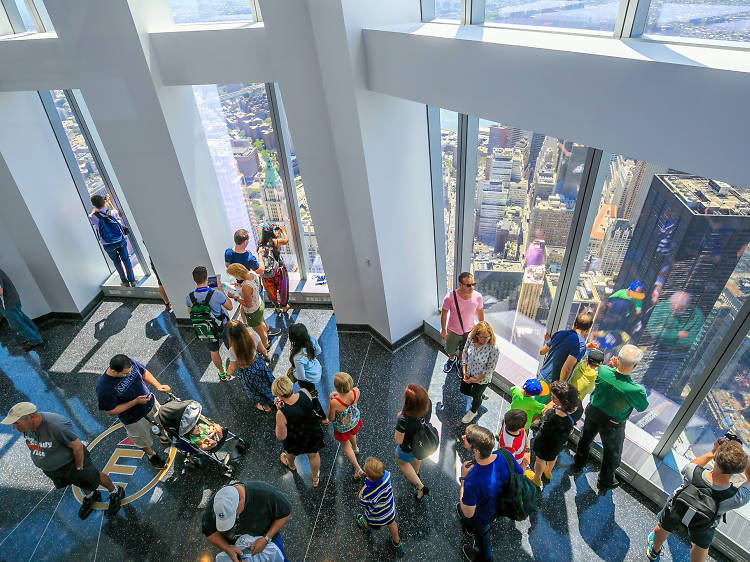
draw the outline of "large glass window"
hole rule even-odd
[[[455,240],[456,218],[456,177],[458,142],[457,136],[458,118],[458,113],[440,109],[442,177],[443,211],[443,220],[445,236],[446,275],[447,291],[453,290],[455,270]]]
[[[277,225],[284,225],[291,239],[290,216],[280,168],[277,136],[273,127],[265,84],[225,84],[192,86],[230,224],[233,231],[242,228],[251,234],[250,248],[256,248],[263,223],[270,222]],[[299,269],[291,240],[289,244],[282,246],[284,261],[290,273]]]
[[[485,13],[485,22],[563,28],[570,28],[595,31],[600,31],[613,33],[619,6],[619,0],[583,0],[576,2],[571,2],[567,0],[486,0]]]
[[[713,0],[709,2],[693,0],[651,0],[644,33],[653,34],[716,40],[750,42],[750,2],[746,0]]]
[[[675,443],[674,447],[675,451],[691,459],[710,451],[715,440],[729,432],[738,436],[746,446],[746,450],[750,455],[750,450],[747,446],[750,442],[750,337],[746,337]]]
[[[255,20],[250,0],[169,0],[175,23],[192,23],[238,21],[251,21]]]
[[[474,206],[473,242],[471,266],[479,291],[484,296],[485,320],[490,322],[497,336],[515,345],[500,347],[513,352],[519,379],[534,375],[538,359],[538,351],[545,334],[547,321],[558,283],[584,167],[587,148],[577,143],[522,130],[508,125],[480,120],[479,125]]]
[[[647,388],[650,409],[629,418],[641,429],[651,447],[663,433],[696,382],[736,316],[750,289],[750,252],[746,251],[750,236],[750,190],[725,183],[667,169],[622,156],[612,158],[588,243],[569,321],[585,307],[596,315],[591,337],[597,340],[608,359],[625,343],[635,344],[644,351],[644,358],[631,376]]]
[[[435,19],[461,20],[461,0],[434,0],[435,4]]]
[[[122,221],[127,227],[128,219],[121,207],[114,191],[100,168],[100,162],[93,152],[89,135],[82,125],[78,111],[74,110],[75,100],[72,93],[64,90],[53,90],[49,92],[54,111],[48,110],[48,115],[57,132],[60,126],[65,135],[58,134],[58,141],[61,145],[65,154],[71,157],[68,163],[77,185],[82,182],[84,186],[79,186],[80,196],[88,214],[94,209],[90,202],[90,197],[94,195],[100,195],[107,198],[107,207],[118,211]],[[143,271],[142,266],[139,270],[140,259],[138,255],[137,246],[133,236],[126,237],[131,261],[136,271],[137,276]],[[44,103],[46,93],[42,93],[42,98]],[[110,270],[111,265],[107,259]]]

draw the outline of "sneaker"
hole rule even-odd
[[[107,517],[112,517],[120,510],[121,502],[125,495],[124,489],[118,485],[114,493],[109,493],[109,505],[105,513]]]
[[[620,486],[620,482],[616,479],[612,482],[604,482],[600,480],[597,481],[597,486],[601,492],[605,492],[616,488]]]
[[[153,453],[155,454],[149,457],[149,461],[152,465],[152,466],[158,470],[164,470],[167,466],[167,462],[157,453]]]
[[[26,352],[30,351],[37,348],[45,343],[45,340],[41,340],[38,342],[24,342],[22,345],[23,350]]]
[[[395,548],[397,557],[403,557],[405,551],[405,547],[403,543],[401,540],[397,543],[394,542],[392,536],[390,539],[391,545]]]
[[[162,432],[159,436],[160,443],[163,445],[171,445],[172,443],[171,439],[167,434],[163,433]]]
[[[476,416],[478,414],[470,410],[461,418],[461,423],[466,424],[472,423],[471,422]]]
[[[534,471],[530,469],[525,469],[524,474],[530,481],[536,485],[536,486],[541,488],[542,484],[541,480],[536,480],[535,477],[535,473]]]
[[[660,558],[661,551],[657,552],[653,550],[654,536],[653,530],[649,536],[648,535],[647,548],[646,555],[649,560],[654,561],[658,561]]]
[[[225,372],[218,372],[218,370],[217,370],[220,381],[223,382],[229,381],[233,379],[233,377],[227,373]]]
[[[443,372],[448,373],[453,369],[457,362],[457,357],[454,356],[454,358],[449,358],[445,363],[443,367]]]
[[[365,519],[363,515],[359,514],[355,516],[355,520],[358,527],[364,531],[367,535],[371,535],[371,529],[367,524]]]
[[[93,509],[93,504],[101,499],[101,494],[99,490],[96,490],[92,496],[84,497],[83,501],[78,513],[79,518],[83,520],[89,516]]]
[[[278,336],[282,333],[280,329],[268,327],[267,331],[267,335],[270,339],[271,338]]]
[[[130,282],[126,281],[121,281],[120,285],[122,286],[120,287],[131,287]]]
[[[584,467],[576,464],[573,464],[570,468],[570,472],[574,475],[578,476],[578,475],[582,474]]]

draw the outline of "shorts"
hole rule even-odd
[[[153,425],[145,416],[134,423],[125,425],[126,432],[134,445],[140,448],[151,448],[153,441],[152,429]],[[160,406],[159,402],[155,398],[154,405],[151,410],[147,415],[150,418],[156,420],[158,410]]]
[[[664,530],[670,532],[676,531],[681,526],[681,518],[672,512],[667,503],[659,513],[658,518],[659,526]],[[711,545],[714,538],[716,527],[711,528],[698,531],[687,528],[688,534],[692,543],[701,548],[708,549]]]
[[[220,349],[222,344],[229,348],[227,337],[227,332],[225,328],[222,337],[218,340],[204,341],[202,340],[210,352],[218,352]]]
[[[362,425],[361,418],[355,427],[345,432],[339,432],[334,429],[334,439],[339,442],[343,443],[349,441],[352,436],[356,436],[358,432]]]
[[[264,312],[264,305],[262,301],[259,308],[253,312],[248,313],[244,312],[248,327],[254,327],[258,326],[263,322],[264,318],[263,316]]]
[[[454,355],[465,344],[468,334],[464,335],[456,334],[449,330],[448,331],[448,336],[445,342],[445,350],[448,355]]]
[[[549,462],[553,461],[557,458],[564,448],[567,440],[561,442],[555,443],[548,439],[542,439],[538,435],[534,440],[532,447],[531,447],[538,459]]]
[[[398,459],[402,462],[408,463],[412,462],[418,459],[410,452],[405,452],[401,449],[400,445],[397,445],[396,450],[396,454]]]
[[[90,491],[96,490],[100,484],[100,473],[91,460],[89,451],[84,446],[84,461],[82,470],[76,470],[74,460],[62,467],[52,471],[43,471],[53,482],[56,488],[64,488],[71,484],[83,489]]]

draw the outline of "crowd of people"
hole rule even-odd
[[[644,355],[636,345],[622,345],[607,363],[595,342],[586,342],[595,319],[587,312],[577,316],[572,328],[546,335],[538,354],[544,359],[538,376],[510,389],[511,402],[496,432],[474,423],[498,363],[500,347],[490,324],[484,320],[483,301],[470,272],[458,275],[459,287],[446,295],[441,308],[441,335],[448,358],[443,367],[446,376],[460,378],[460,391],[471,404],[460,421],[466,426],[460,441],[472,459],[461,464],[456,512],[469,541],[462,548],[467,560],[493,560],[490,527],[496,517],[527,518],[579,421],[584,418],[570,473],[580,474],[587,462],[592,441],[599,434],[603,451],[597,486],[602,495],[621,484],[616,475],[622,453],[626,422],[633,411],[645,411],[649,405],[645,389],[630,377]],[[321,346],[301,322],[288,325],[290,367],[284,376],[274,377],[269,368],[271,340],[281,332],[269,329],[264,320],[264,291],[279,315],[288,309],[288,280],[280,248],[289,241],[284,228],[264,224],[257,257],[248,250],[249,232],[239,229],[225,255],[226,271],[236,282],[225,285],[212,279],[203,265],[192,270],[195,289],[184,298],[194,331],[205,345],[222,383],[238,377],[251,405],[275,417],[275,436],[282,444],[279,461],[288,471],[296,471],[298,456],[308,457],[312,489],[320,487],[321,451],[328,443],[328,424],[353,469],[352,479],[364,481],[357,497],[361,509],[351,522],[367,534],[385,526],[396,556],[403,555],[406,548],[399,531],[391,472],[385,460],[370,456],[361,461],[357,438],[363,424],[361,391],[347,372],[335,373],[326,409],[318,397],[322,375]],[[671,495],[646,543],[647,558],[658,561],[664,540],[682,523],[687,522],[694,561],[704,560],[722,514],[750,502],[750,486],[730,484],[731,475],[741,473],[750,481],[750,466],[742,445],[733,435],[715,442],[713,450],[682,469],[684,484]],[[264,560],[287,560],[280,531],[293,515],[291,503],[279,489],[260,481],[244,481],[221,487],[209,501],[200,527],[207,540],[221,551],[216,559],[238,562],[241,557],[262,555]],[[84,520],[101,498],[100,485],[109,490],[107,517],[116,515],[125,492],[97,469],[69,420],[53,412],[39,412],[32,402],[21,402],[12,407],[2,422],[23,433],[33,461],[58,488],[77,485],[85,494],[78,515]],[[133,444],[142,449],[155,471],[165,470],[168,461],[154,449],[154,430],[163,446],[175,440],[159,425],[160,404],[149,387],[161,392],[170,392],[139,360],[120,354],[114,356],[95,387],[99,410],[120,420]],[[395,464],[413,488],[415,502],[424,502],[430,491],[420,475],[421,464],[439,448],[440,434],[431,423],[433,406],[426,388],[412,383],[405,386],[402,406],[393,422]],[[18,293],[0,269],[0,310],[30,349],[42,341],[38,331],[21,311]],[[204,421],[197,423],[187,435],[188,442],[204,452],[214,449],[224,438],[222,426]],[[110,224],[104,201],[93,200],[98,224]],[[132,282],[118,246],[124,282]],[[231,318],[234,300],[242,308],[237,320]]]

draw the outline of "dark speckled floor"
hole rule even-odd
[[[30,354],[23,353],[4,327],[0,332],[0,414],[4,415],[15,401],[32,400],[42,409],[69,416],[82,439],[89,443],[114,423],[96,407],[95,384],[113,354],[125,353],[145,363],[161,382],[171,385],[177,395],[201,401],[207,414],[246,439],[252,446],[238,467],[238,479],[261,479],[281,488],[293,503],[293,516],[282,532],[289,560],[325,561],[386,560],[393,558],[386,530],[366,539],[355,526],[356,494],[361,483],[353,480],[351,467],[330,434],[322,456],[321,483],[317,491],[311,488],[307,463],[300,460],[298,474],[291,474],[278,463],[279,445],[273,437],[273,417],[255,410],[245,396],[239,381],[220,383],[206,351],[189,330],[179,329],[158,303],[104,301],[86,323],[61,322],[41,328],[48,345]],[[319,395],[324,398],[332,389],[332,375],[340,369],[351,373],[362,392],[361,410],[364,425],[358,442],[363,456],[379,456],[393,473],[399,527],[406,546],[405,560],[460,560],[461,533],[454,512],[458,491],[456,472],[466,453],[456,444],[467,402],[458,392],[458,381],[442,374],[443,355],[433,343],[421,337],[393,355],[364,333],[337,333],[331,310],[294,309],[288,321],[303,321],[324,347],[324,376]],[[156,473],[141,461],[119,461],[136,468],[132,476],[118,477],[128,483],[127,496],[146,490],[110,520],[97,510],[85,522],[76,518],[79,504],[70,488],[58,491],[31,462],[22,438],[7,426],[0,427],[0,561],[55,560],[211,560],[216,551],[201,536],[198,523],[210,493],[228,480],[211,465],[199,471],[187,471],[179,454],[162,479],[150,485]],[[538,513],[527,522],[496,522],[492,532],[496,560],[644,560],[644,541],[655,522],[656,507],[627,487],[600,498],[592,487],[597,474],[586,472],[575,480],[563,472],[572,460],[566,452],[544,492]],[[393,428],[405,385],[413,381],[428,387],[437,414],[433,419],[441,434],[441,446],[433,459],[424,463],[421,476],[433,492],[422,504],[415,503],[412,490],[393,460]],[[478,422],[494,431],[508,404],[493,391]],[[125,434],[120,429],[101,441],[92,451],[95,462],[102,468]],[[273,343],[273,374],[281,376],[289,365],[284,334]],[[688,550],[683,539],[672,536],[661,560],[685,560]]]

